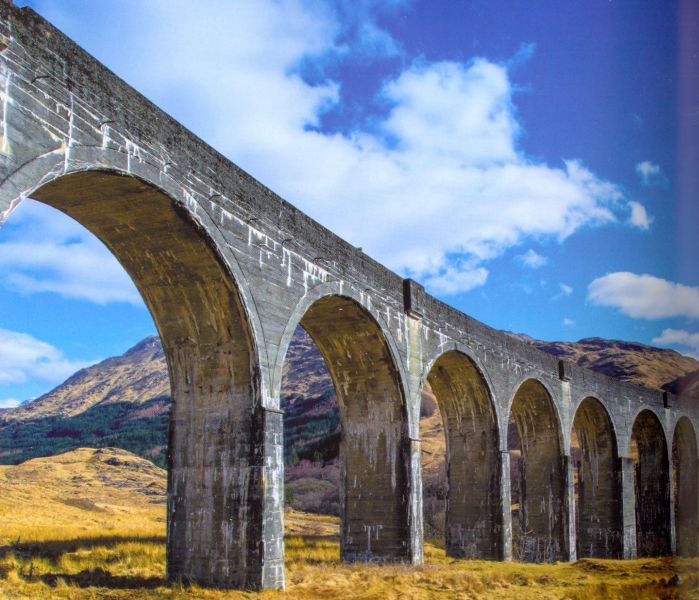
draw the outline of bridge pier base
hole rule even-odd
[[[284,588],[283,547],[283,424],[281,411],[262,407],[258,400],[260,396],[257,377],[250,378],[236,362],[225,346],[216,348],[189,346],[176,348],[169,361],[178,367],[173,370],[169,449],[167,541],[167,576],[169,580],[191,582],[210,587],[258,590],[265,588]]]
[[[623,559],[635,559],[637,555],[636,522],[636,506],[634,476],[634,466],[633,459],[629,457],[620,457],[621,465],[621,483],[622,505],[623,550]]]
[[[409,560],[411,564],[420,565],[424,563],[424,534],[423,511],[423,502],[421,452],[421,440],[411,438],[410,442],[408,463],[409,467],[409,523],[410,535]]]
[[[501,536],[502,560],[509,562],[513,560],[512,535],[511,491],[510,468],[510,455],[508,450],[500,451],[500,479],[501,501],[502,519]]]
[[[565,490],[565,501],[567,524],[566,534],[567,554],[568,560],[572,562],[577,560],[576,516],[575,511],[575,482],[574,467],[570,455],[563,456],[564,462]]]

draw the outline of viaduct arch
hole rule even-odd
[[[130,273],[152,313],[166,350],[173,398],[169,453],[167,575],[221,587],[283,588],[283,435],[279,396],[281,368],[292,331],[300,322],[316,341],[332,373],[343,410],[343,557],[348,560],[422,561],[422,525],[419,414],[421,385],[429,380],[446,415],[450,481],[446,544],[451,556],[502,559],[553,560],[589,556],[633,556],[697,551],[697,406],[690,399],[623,383],[557,359],[467,316],[428,295],[418,283],[401,278],[295,209],[171,119],[31,10],[0,0],[0,226],[25,197],[34,197],[71,215],[102,239]],[[508,440],[511,414],[523,478],[511,480],[512,463]]]

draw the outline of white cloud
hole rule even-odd
[[[679,347],[685,352],[698,359],[699,359],[699,333],[691,333],[685,330],[681,330],[668,328],[663,330],[660,336],[653,338],[652,343],[664,346],[674,346]]]
[[[0,329],[0,385],[20,384],[29,381],[41,381],[49,383],[60,383],[74,372],[96,362],[70,360],[64,356],[63,352],[49,343],[39,340],[28,334],[4,329]]]
[[[526,253],[516,256],[518,262],[524,266],[533,269],[537,269],[547,264],[548,262],[548,258],[539,254],[535,251],[533,249],[529,249]]]
[[[104,304],[111,302],[125,302],[137,305],[143,303],[134,285],[119,263],[101,242],[85,229],[59,211],[32,201],[28,200],[21,204],[8,223],[8,231],[3,234],[4,241],[0,243],[0,280],[9,288],[25,294],[52,292],[64,297]]]
[[[4,399],[0,399],[0,409],[10,408],[14,408],[20,405],[22,401],[12,398],[8,398]]]
[[[565,317],[562,321],[562,324],[565,326],[573,326],[575,325],[575,321],[569,318]]]
[[[481,286],[486,282],[488,274],[487,270],[483,268],[477,268],[470,270],[462,270],[457,268],[447,267],[443,272],[436,275],[430,275],[426,280],[425,284],[433,291],[438,294],[451,295],[468,291],[473,288]]]
[[[628,205],[631,211],[629,219],[629,223],[633,226],[643,230],[649,230],[651,220],[644,206],[638,202],[629,200]]]
[[[593,280],[588,287],[588,299],[595,304],[619,308],[622,313],[634,318],[655,319],[674,317],[699,318],[699,288],[672,282],[646,274],[640,275],[628,272],[615,272]]]
[[[563,283],[559,283],[559,293],[553,296],[551,300],[557,300],[564,297],[570,296],[573,292],[573,288],[568,285]]]
[[[532,239],[563,240],[582,228],[624,221],[630,207],[620,187],[595,175],[575,159],[552,166],[529,158],[518,144],[521,131],[507,65],[479,58],[466,62],[405,61],[405,68],[373,91],[378,105],[357,107],[343,92],[342,83],[327,75],[340,62],[378,60],[400,51],[397,42],[370,17],[379,4],[368,2],[341,6],[286,0],[243,0],[233,3],[199,0],[153,0],[147,3],[124,2],[104,5],[90,28],[90,50],[126,79],[250,173],[316,219],[394,270],[421,280],[435,293],[457,293],[485,283],[487,262]],[[320,130],[328,112],[356,111],[355,125],[329,133]],[[98,35],[103,22],[121,22],[119,44]],[[530,56],[534,46],[525,46],[523,56]],[[72,16],[61,17],[69,26]]]
[[[647,160],[641,162],[636,165],[636,171],[640,178],[643,185],[651,185],[660,181],[662,177],[660,166]]]

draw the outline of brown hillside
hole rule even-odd
[[[26,532],[28,525],[36,529],[37,538],[45,537],[45,529],[51,530],[58,535],[69,532],[73,534],[87,534],[113,528],[135,532],[145,523],[151,524],[154,519],[161,523],[164,534],[166,472],[149,461],[122,450],[114,448],[97,449],[82,448],[56,456],[34,459],[14,466],[0,466],[0,521],[3,525],[1,537],[11,537],[17,527]]]
[[[145,339],[121,356],[109,358],[95,365],[78,371],[57,388],[42,396],[15,409],[3,411],[2,418],[8,420],[25,420],[40,417],[70,417],[83,412],[97,405],[118,402],[128,402],[139,404],[160,396],[169,396],[170,390],[168,373],[163,350],[159,338],[153,336]]]
[[[596,338],[585,338],[575,342],[549,342],[537,340],[521,334],[510,334],[546,352],[571,361],[579,365],[615,378],[641,385],[654,389],[658,389],[680,377],[699,369],[699,361],[669,349],[662,349],[634,342]]]

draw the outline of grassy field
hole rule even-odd
[[[592,599],[597,598],[699,598],[699,560],[661,559],[630,561],[581,560],[573,564],[536,565],[451,560],[434,544],[426,544],[426,565],[419,567],[403,565],[384,566],[340,563],[336,518],[290,512],[286,515],[287,592],[252,593],[229,592],[168,584],[164,581],[164,473],[146,461],[122,451],[81,449],[58,457],[29,461],[15,467],[0,467],[0,598],[66,598],[75,599],[112,598],[248,598],[323,599],[340,597],[344,600],[367,598],[405,599],[412,598]]]

